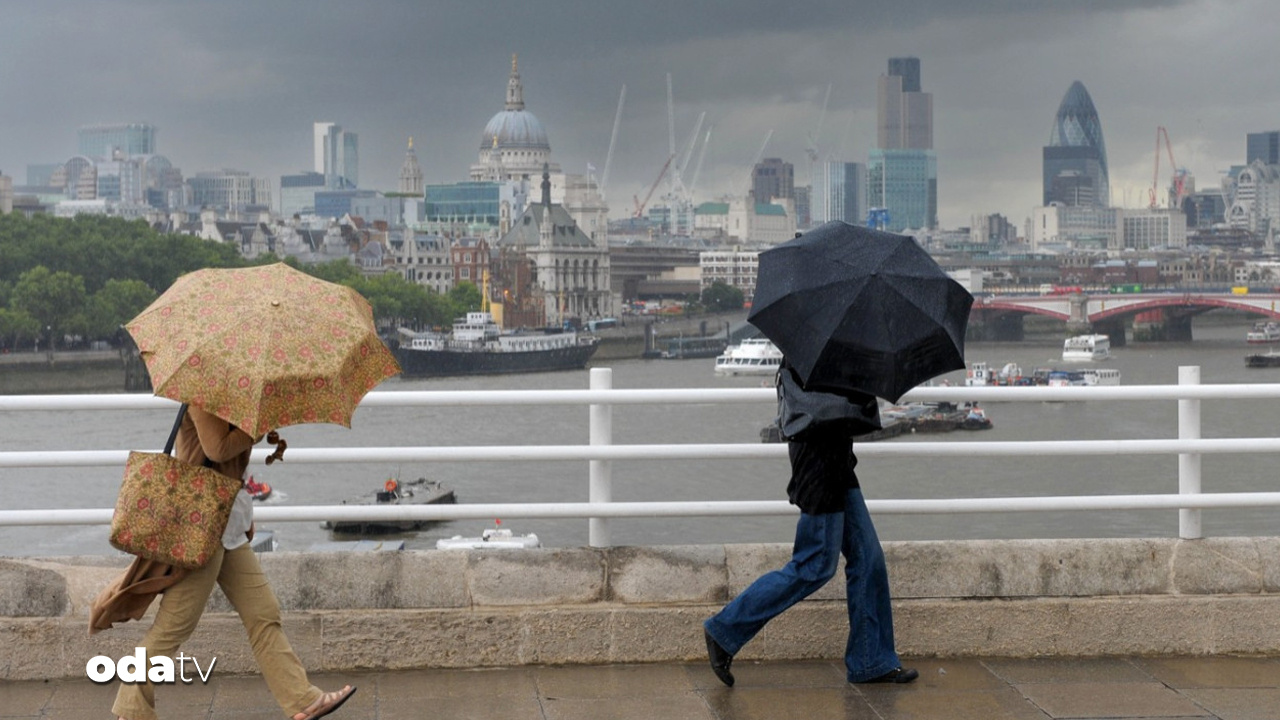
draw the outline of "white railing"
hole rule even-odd
[[[434,521],[501,517],[589,519],[589,544],[598,548],[611,545],[609,518],[780,515],[798,512],[785,501],[612,502],[611,462],[621,460],[648,460],[786,457],[786,445],[759,443],[705,444],[615,444],[612,429],[612,407],[638,404],[773,403],[772,388],[613,390],[611,369],[591,369],[589,390],[421,392],[370,392],[362,407],[522,405],[588,405],[589,440],[588,445],[407,447],[289,448],[289,464],[433,461],[587,461],[590,467],[587,503],[520,503],[400,506],[276,506],[256,508],[255,516],[262,521],[279,522],[380,520],[385,521]],[[1201,493],[1200,457],[1207,454],[1280,453],[1280,438],[1201,438],[1200,401],[1206,399],[1280,399],[1280,384],[1201,385],[1199,367],[1181,367],[1177,385],[1089,387],[922,387],[909,392],[904,401],[997,401],[1022,402],[1136,400],[1177,400],[1179,436],[1175,439],[879,443],[858,445],[859,456],[1008,457],[1032,456],[1177,455],[1180,493],[1167,494],[868,500],[870,511],[889,514],[919,514],[1099,510],[1179,509],[1181,538],[1201,538],[1200,509],[1280,506],[1280,492]],[[0,396],[0,412],[172,408],[173,402],[141,394]],[[124,466],[129,450],[53,451],[0,451],[0,468]],[[82,509],[0,510],[0,526],[110,524],[112,508]],[[261,462],[270,449],[254,450],[254,462]]]

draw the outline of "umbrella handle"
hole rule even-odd
[[[275,451],[271,455],[266,458],[266,464],[270,465],[277,460],[283,461],[284,452],[287,448],[287,442],[282,438],[280,438],[277,432],[273,430],[268,434],[267,439],[268,443],[272,443],[276,445]]]

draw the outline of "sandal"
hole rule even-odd
[[[317,700],[301,712],[294,715],[293,720],[315,720],[326,716],[340,708],[356,691],[356,687],[347,684],[342,690],[323,693]]]

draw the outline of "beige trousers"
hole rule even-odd
[[[207,565],[195,571],[164,592],[153,624],[142,640],[148,657],[165,656],[172,658],[182,643],[190,637],[203,613],[216,581],[239,615],[245,627],[257,663],[275,700],[288,716],[298,713],[318,699],[323,691],[309,683],[305,670],[282,631],[279,605],[253,550],[247,544],[228,551],[220,548]],[[156,720],[154,685],[147,683],[121,683],[112,711],[127,720]]]

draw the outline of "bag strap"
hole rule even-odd
[[[176,436],[179,430],[187,410],[188,405],[184,403],[180,407],[169,437],[164,448],[164,454],[169,455],[172,451],[176,440]]]

